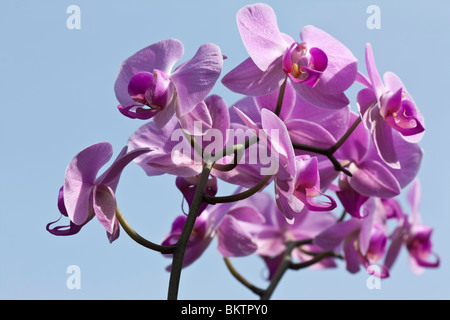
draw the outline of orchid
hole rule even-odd
[[[322,108],[335,109],[345,107],[350,103],[344,92],[354,82],[357,71],[356,59],[346,47],[327,33],[313,26],[305,26],[300,33],[301,43],[297,43],[290,37],[279,30],[275,13],[271,7],[265,4],[253,4],[240,9],[237,15],[237,22],[239,31],[244,44],[250,57],[225,76],[222,81],[230,90],[247,95],[256,96],[268,94],[278,88],[287,77],[291,80],[296,91],[307,101]]]
[[[385,253],[387,240],[387,233],[384,216],[384,212],[376,209],[377,203],[373,198],[363,205],[364,215],[363,219],[353,217],[346,221],[333,225],[325,230],[315,237],[314,243],[324,250],[340,250],[343,245],[345,263],[347,270],[351,273],[359,272],[361,263],[367,269],[378,261],[383,258]],[[382,278],[389,277],[389,272],[387,267],[380,265],[381,272],[376,275]]]
[[[432,247],[431,236],[434,229],[422,224],[419,210],[421,195],[420,182],[416,179],[412,184],[407,195],[407,200],[411,209],[410,217],[401,210],[401,208],[396,208],[401,213],[394,217],[398,220],[399,225],[392,234],[392,243],[388,251],[385,262],[387,266],[392,267],[398,255],[402,245],[405,245],[408,251],[411,270],[416,274],[420,274],[424,272],[424,268],[437,268],[440,264],[439,256],[432,251]],[[434,256],[434,261],[429,261],[430,256]]]
[[[187,267],[200,257],[216,236],[218,243],[218,249],[221,254],[228,257],[235,256],[246,256],[254,253],[257,247],[251,235],[242,225],[244,222],[261,223],[264,221],[264,217],[249,204],[245,203],[235,205],[228,203],[208,208],[196,219],[192,234],[188,242],[186,250],[186,257],[182,267]],[[180,236],[187,218],[184,214],[176,218],[172,225],[172,229],[161,243],[164,245],[170,245],[176,243]]]
[[[425,130],[423,117],[414,102],[412,98],[397,75],[391,72],[384,73],[384,85],[377,70],[374,59],[371,45],[367,43],[366,50],[366,64],[369,76],[369,80],[360,74],[363,83],[370,87],[362,90],[358,93],[358,103],[359,111],[364,120],[364,124],[371,133],[376,148],[381,158],[389,165],[394,168],[401,168],[394,136],[395,132],[399,132],[404,140],[413,143],[418,143],[421,139]]]
[[[135,158],[149,151],[149,149],[138,149],[128,153],[126,147],[124,147],[112,165],[101,175],[97,177],[99,170],[109,161],[112,156],[112,147],[110,143],[104,142],[95,144],[79,152],[67,167],[64,184],[59,193],[58,204],[62,215],[68,216],[70,220],[69,230],[61,231],[60,226],[54,229],[53,233],[59,235],[70,235],[78,232],[80,228],[95,216],[106,229],[109,241],[111,242],[117,239],[119,235],[119,226],[115,215],[116,209],[116,199],[114,194],[118,185],[120,176],[124,168]],[[46,228],[51,232],[50,225]]]
[[[182,270],[202,257],[203,253],[215,242],[217,251],[234,277],[263,300],[270,298],[282,277],[289,270],[337,268],[336,259],[342,259],[349,273],[357,273],[362,267],[381,279],[393,275],[393,266],[403,246],[407,249],[412,270],[416,273],[440,266],[439,256],[433,251],[431,237],[434,228],[422,224],[419,214],[420,187],[417,180],[424,152],[419,142],[424,134],[424,119],[398,76],[391,72],[384,73],[383,81],[377,71],[370,43],[365,48],[366,76],[357,69],[357,59],[346,46],[324,31],[310,25],[301,28],[299,42],[279,30],[276,14],[269,5],[258,3],[241,8],[236,16],[239,33],[249,57],[221,79],[227,90],[243,95],[229,105],[225,97],[212,92],[221,74],[225,57],[217,45],[210,43],[201,45],[193,57],[177,65],[184,53],[184,45],[177,39],[165,39],[144,48],[122,62],[114,86],[119,111],[128,118],[146,120],[128,139],[127,145],[103,174],[98,173],[112,157],[112,145],[107,142],[95,144],[79,152],[67,167],[64,184],[59,190],[57,206],[61,214],[71,220],[68,226],[53,226],[57,221],[47,224],[47,230],[54,235],[75,235],[95,216],[106,230],[109,242],[117,240],[121,228],[138,244],[172,260],[166,269],[170,272],[168,299],[177,299]],[[179,212],[170,212],[172,224],[161,242],[153,242],[138,234],[126,220],[117,203],[116,191],[122,171],[133,161],[147,176],[172,175],[180,204]],[[257,256],[263,260],[268,271],[268,288],[258,288],[238,273],[229,259]],[[403,211],[398,198],[409,185],[407,199],[411,208],[410,215]],[[364,86],[350,101],[347,90],[356,82]],[[222,183],[233,185],[235,193],[222,195]]]
[[[153,118],[158,128],[162,128],[172,117],[176,113],[178,117],[186,115],[199,103],[205,99],[220,75],[223,62],[223,57],[219,48],[214,44],[210,43],[200,46],[193,58],[185,62],[173,71],[173,67],[183,55],[184,48],[181,42],[175,39],[167,39],[151,45],[139,51],[124,61],[121,66],[114,87],[117,99],[121,103],[118,107],[120,112],[129,118],[148,119]]]
[[[260,213],[264,218],[263,222],[244,222],[246,230],[250,232],[257,246],[256,254],[264,259],[269,271],[268,281],[272,279],[274,271],[278,269],[280,262],[279,258],[283,256],[287,248],[286,242],[310,239],[315,237],[322,231],[336,222],[336,217],[330,212],[326,212],[319,214],[312,212],[304,212],[293,224],[289,224],[283,217],[271,195],[266,192],[257,193],[254,197],[244,200],[245,203],[238,207],[234,207],[235,212],[246,212],[247,208],[252,208]],[[303,252],[297,248],[292,251],[292,256],[299,261],[307,261],[311,258],[310,254]],[[336,266],[333,260],[329,258],[323,260],[312,266],[312,268],[319,269]],[[317,252],[320,248],[313,244],[306,244],[303,248],[310,252]]]

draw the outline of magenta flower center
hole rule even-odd
[[[149,107],[152,109],[164,109],[171,101],[173,97],[174,89],[173,85],[170,80],[169,76],[159,70],[155,69],[153,73],[147,72],[137,72],[130,80],[128,88],[128,91],[132,99],[141,104]]]
[[[286,51],[283,56],[282,67],[287,76],[295,83],[303,83],[311,87],[314,87],[327,67],[328,61],[327,55],[320,49],[315,47],[311,48],[304,42],[302,43],[293,43]]]

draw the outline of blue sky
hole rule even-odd
[[[176,38],[184,42],[186,59],[192,56],[201,44],[214,41],[228,58],[224,65],[223,75],[247,57],[235,23],[235,14],[243,6],[252,2],[232,0],[224,1],[104,1],[43,1],[20,0],[0,2],[0,91],[1,97],[0,140],[2,148],[0,194],[1,203],[0,242],[0,299],[166,299],[169,274],[164,269],[170,261],[135,244],[124,234],[112,245],[107,241],[103,227],[94,220],[74,237],[55,237],[46,232],[45,225],[59,217],[56,205],[58,191],[63,182],[65,168],[76,153],[87,146],[102,141],[112,142],[116,155],[142,122],[125,118],[117,111],[113,87],[120,63],[131,54],[152,43],[168,38]],[[434,249],[441,257],[441,268],[416,276],[409,270],[406,251],[402,252],[388,279],[382,282],[381,290],[369,290],[366,285],[368,275],[362,271],[356,275],[348,274],[341,262],[336,270],[288,272],[273,295],[273,299],[450,299],[448,260],[450,256],[450,221],[447,202],[449,192],[448,145],[449,102],[447,98],[450,67],[447,57],[450,47],[448,15],[450,8],[448,1],[415,1],[411,0],[383,1],[344,0],[292,1],[266,1],[277,13],[280,29],[298,40],[299,30],[309,23],[328,32],[345,44],[359,60],[359,69],[364,71],[364,46],[371,42],[379,72],[392,71],[401,77],[425,118],[427,132],[421,143],[425,154],[419,175],[423,191],[421,210],[423,222],[435,228],[433,236]],[[156,242],[161,240],[180,211],[181,200],[173,176],[147,177],[139,167],[131,165],[124,170],[117,194],[119,204],[126,217],[139,233]],[[234,280],[227,271],[214,242],[201,259],[183,271],[179,295],[181,299],[254,299],[258,298]],[[265,286],[263,264],[259,258],[232,259],[241,273],[257,285]],[[74,4],[81,8],[81,30],[70,30],[66,27],[67,7]],[[69,290],[66,286],[67,266],[78,265],[81,271],[81,290]],[[367,29],[367,6],[377,4],[381,11],[381,30]],[[231,104],[241,96],[228,92],[219,82],[213,90]],[[348,91],[354,109],[357,87]],[[222,184],[219,192],[224,195],[234,188]]]

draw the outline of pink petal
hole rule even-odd
[[[114,230],[114,225],[116,218],[115,214],[116,210],[116,202],[113,190],[107,186],[103,185],[99,185],[94,187],[93,192],[93,208],[96,215],[101,224],[103,225],[108,233],[112,234]]]
[[[328,251],[334,249],[341,244],[343,240],[353,232],[357,230],[360,226],[360,221],[357,219],[352,219],[333,225],[320,233],[314,240],[314,244],[318,245],[324,250]]]
[[[218,79],[222,70],[223,62],[223,57],[219,47],[212,43],[208,43],[201,46],[196,53],[193,58],[186,62],[172,73],[171,79],[176,88],[179,102],[179,108],[177,111],[177,116],[183,116],[190,112],[195,106],[206,98]]]
[[[251,235],[238,223],[236,219],[231,216],[226,216],[223,220],[219,228],[217,233],[218,247],[219,252],[225,257],[237,257],[250,255],[256,251],[257,247]]]
[[[158,69],[169,75],[176,62],[183,56],[184,50],[182,43],[178,40],[174,39],[167,39],[151,45],[139,51],[127,59],[121,64],[117,78],[115,82],[114,88],[116,96],[121,105],[126,106],[134,104],[135,102],[130,96],[128,92],[128,87],[130,80],[135,73],[146,71],[152,73],[154,69]]]
[[[249,56],[262,71],[266,71],[273,62],[282,55],[289,45],[278,28],[276,15],[272,8],[265,4],[255,4],[246,6],[239,10],[237,14],[237,23],[240,34]]]
[[[64,185],[63,189],[64,201],[68,216],[75,224],[80,225],[84,223],[88,219],[89,213],[89,197],[97,175],[102,166],[106,164],[112,156],[113,151],[111,143],[103,142],[91,146],[78,153],[69,165],[66,171]]]
[[[366,196],[374,196],[382,198],[390,198],[400,194],[401,188],[397,180],[389,170],[377,161],[367,160],[357,166],[353,164],[348,167],[353,176],[349,178],[349,183],[354,190]]]
[[[377,98],[379,99],[386,89],[385,88],[376,67],[372,49],[370,43],[367,43],[365,53],[366,65],[370,80],[371,80],[373,88],[375,91]]]
[[[231,91],[242,94],[252,96],[259,96],[266,95],[274,91],[280,87],[286,76],[281,66],[281,58],[276,60],[264,71],[260,70],[250,57],[228,73],[222,78],[222,83]]]

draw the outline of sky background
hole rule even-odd
[[[108,141],[113,144],[116,156],[128,138],[143,122],[126,118],[118,112],[113,87],[120,63],[138,50],[163,39],[176,38],[183,42],[185,49],[184,61],[192,56],[202,43],[215,42],[229,59],[224,62],[223,76],[248,56],[238,33],[235,17],[237,11],[249,2],[233,0],[222,1],[144,1],[128,0],[112,1],[11,0],[0,2],[0,141],[2,149],[0,160],[0,299],[166,299],[169,273],[164,270],[169,260],[134,243],[124,232],[116,242],[109,244],[103,227],[94,219],[78,234],[71,237],[55,237],[45,230],[46,223],[58,219],[57,198],[67,165],[80,150],[97,142]],[[449,157],[449,80],[450,25],[448,18],[450,2],[443,0],[416,1],[412,0],[380,1],[347,0],[290,1],[265,1],[276,11],[280,30],[299,40],[299,30],[309,23],[328,32],[347,46],[359,60],[359,69],[365,73],[364,48],[367,42],[371,42],[379,72],[392,71],[400,76],[425,118],[427,131],[421,143],[425,153],[419,176],[423,191],[421,210],[423,223],[434,227],[433,239],[434,249],[441,257],[441,268],[427,270],[422,276],[415,276],[409,269],[406,250],[403,250],[388,279],[384,280],[380,290],[369,290],[366,285],[367,272],[350,275],[340,261],[337,269],[322,271],[307,270],[287,272],[274,294],[272,299],[450,299],[450,217],[448,208],[450,171],[447,166]],[[173,219],[180,214],[181,196],[175,186],[175,176],[148,177],[134,163],[124,170],[116,195],[123,214],[138,233],[158,243],[170,229]],[[179,299],[258,299],[255,295],[234,280],[226,268],[214,242],[200,259],[182,272]],[[266,287],[263,260],[252,257],[231,259],[237,269],[257,286]],[[81,30],[70,30],[66,27],[67,7],[74,4],[81,8]],[[81,269],[81,290],[68,290],[66,268],[76,264]],[[365,10],[374,3],[381,9],[381,30],[369,30],[366,25],[369,15]],[[228,91],[219,81],[212,93],[220,94],[230,105],[241,97]],[[221,183],[219,193],[224,196],[235,188]],[[348,93],[354,110],[357,89],[353,88]]]

